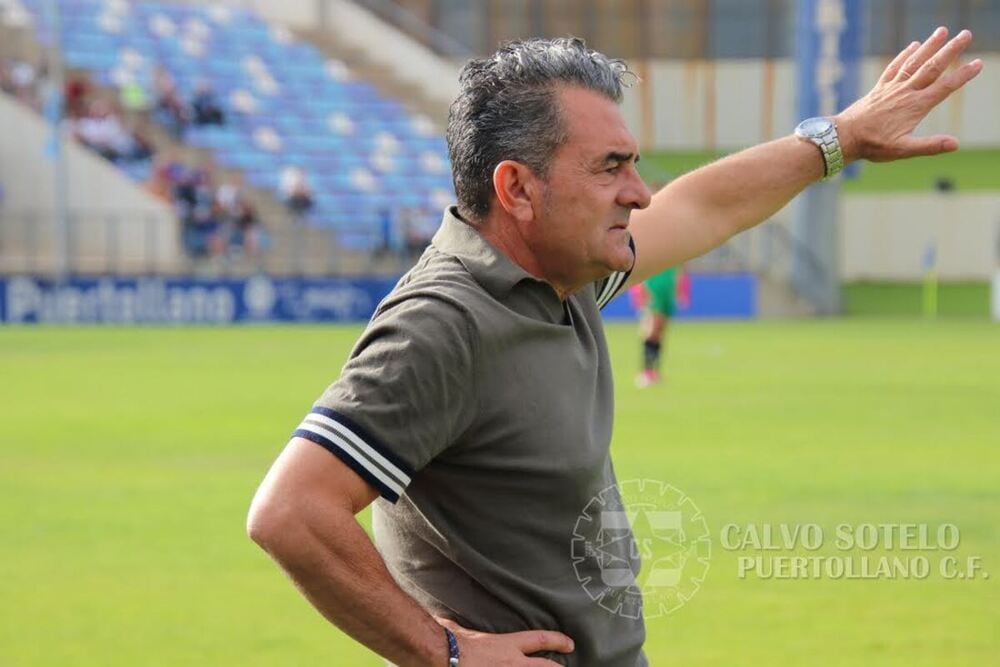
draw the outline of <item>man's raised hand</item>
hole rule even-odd
[[[891,61],[871,91],[835,117],[846,161],[865,159],[876,162],[883,162],[918,156],[931,155],[958,150],[958,139],[949,135],[915,136],[911,133],[933,108],[976,76],[982,70],[983,62],[977,59],[948,71],[972,41],[972,34],[964,29],[949,41],[947,28],[938,27],[924,43],[913,42]]]

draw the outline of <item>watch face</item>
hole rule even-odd
[[[799,132],[803,135],[809,137],[818,137],[828,132],[833,123],[830,119],[822,117],[817,117],[804,120],[799,126]]]

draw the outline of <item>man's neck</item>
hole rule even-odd
[[[547,275],[545,268],[538,256],[520,234],[514,221],[492,213],[481,223],[475,225],[482,236],[501,253],[528,273],[551,286],[561,300],[565,300],[582,286],[568,285]]]

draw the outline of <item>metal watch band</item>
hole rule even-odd
[[[447,639],[449,652],[449,661],[448,663],[449,667],[458,667],[459,664],[460,652],[457,640],[453,632],[447,628],[443,628]]]
[[[827,180],[837,175],[844,167],[844,160],[837,130],[834,124],[830,131],[818,138],[814,142],[822,152],[825,165],[825,173],[824,180]]]

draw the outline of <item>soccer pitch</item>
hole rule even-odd
[[[702,511],[712,538],[711,566],[699,592],[678,611],[649,621],[647,651],[653,665],[987,665],[1000,653],[1000,426],[1000,328],[984,321],[902,319],[680,324],[671,334],[666,385],[639,391],[630,382],[640,354],[632,325],[608,326],[617,383],[617,415],[613,449],[619,480],[655,479],[683,490]],[[338,373],[359,327],[252,327],[225,329],[24,328],[0,329],[0,405],[0,664],[5,667],[306,665],[373,666],[384,663],[323,621],[243,532],[247,507],[257,483],[310,403]],[[835,525],[953,523],[960,531],[957,561],[980,556],[982,568],[973,579],[946,579],[937,572],[943,551],[838,551],[832,541]],[[863,579],[739,577],[739,557],[788,555],[928,557],[933,566],[927,578]],[[817,552],[725,549],[719,538],[724,525],[819,524],[828,538]]]
[[[949,178],[958,191],[1000,191],[1000,172],[996,169],[1000,161],[1000,149],[973,149],[963,148],[957,152],[938,156],[909,159],[891,163],[877,164],[862,163],[857,177],[843,179],[843,189],[845,193],[876,192],[915,192],[931,190],[939,178]],[[640,163],[640,170],[649,182],[661,182],[696,168],[723,156],[724,153],[708,151],[679,151],[675,152],[653,152]]]

